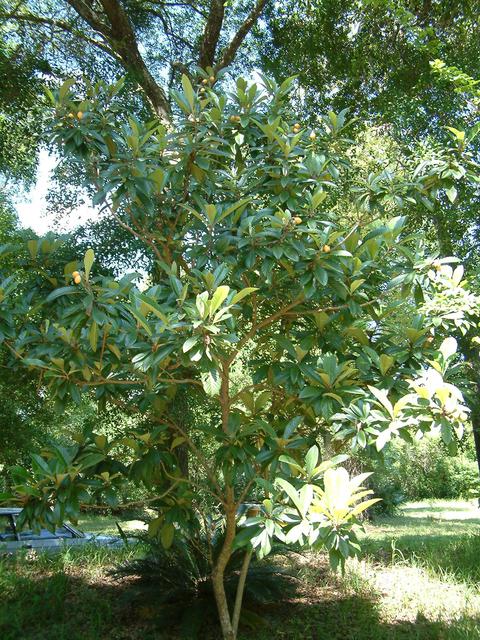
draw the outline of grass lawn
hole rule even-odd
[[[300,580],[301,588],[294,599],[273,604],[261,612],[269,624],[264,630],[241,633],[242,640],[480,640],[480,511],[473,502],[435,502],[409,503],[398,516],[379,520],[367,526],[363,536],[365,553],[363,561],[351,563],[344,577],[331,574],[324,554],[311,553],[289,560]],[[114,581],[107,571],[121,560],[139,552],[131,548],[115,552],[98,549],[30,560],[26,558],[0,561],[0,639],[7,640],[131,640],[141,639],[164,640],[177,638],[173,630],[152,629],[149,611],[129,605],[128,595],[132,580]],[[80,523],[84,530],[112,533],[116,531],[115,519],[90,517]],[[138,520],[119,523],[126,532],[138,527]],[[212,629],[211,639],[217,637]]]
[[[146,528],[144,522],[136,519],[132,519],[128,517],[118,517],[107,515],[103,516],[93,515],[84,515],[79,521],[77,527],[78,528],[85,532],[90,532],[98,534],[113,535],[119,535],[117,523],[126,534]]]

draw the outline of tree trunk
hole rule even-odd
[[[471,419],[474,442],[476,454],[477,462],[479,469],[479,476],[480,474],[480,409],[479,404],[477,399],[477,402],[471,402]],[[480,395],[480,382],[477,381],[476,387],[477,393],[476,397],[478,398]],[[480,495],[478,498],[479,507],[480,505]]]
[[[221,550],[212,569],[212,582],[222,633],[224,640],[236,640],[236,635],[229,610],[224,581],[225,570],[232,554],[232,547],[236,532],[236,506],[234,488],[226,479],[224,498],[225,520],[225,536]],[[225,361],[222,366],[221,375],[221,386],[219,396],[219,401],[221,409],[221,423],[223,431],[227,434],[230,409],[229,374],[230,361]]]
[[[433,214],[433,219],[435,227],[437,238],[438,247],[440,252],[443,257],[449,257],[454,255],[454,250],[452,242],[444,219],[441,212],[437,208]]]
[[[233,489],[227,488],[228,495],[227,500],[225,537],[223,545],[212,572],[212,582],[220,623],[224,640],[235,640],[236,636],[229,611],[224,582],[224,573],[232,552],[232,544],[235,537],[236,527],[236,522],[235,505],[233,501]]]
[[[248,549],[245,554],[240,573],[237,587],[236,596],[232,620],[233,631],[235,639],[237,636],[244,591],[248,570],[252,556],[253,549]]]

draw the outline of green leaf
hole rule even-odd
[[[387,443],[391,440],[392,434],[390,430],[386,429],[380,433],[377,438],[375,442],[375,446],[377,450],[377,451],[381,451]]]
[[[221,387],[221,377],[218,370],[214,369],[210,371],[201,374],[201,380],[206,394],[210,396],[218,395]]]
[[[33,260],[36,256],[38,251],[38,244],[37,240],[30,240],[27,242],[27,246],[29,250],[30,254]]]
[[[315,323],[317,327],[321,330],[326,326],[330,320],[330,316],[326,313],[322,311],[323,312],[317,312],[313,314]]]
[[[385,391],[381,389],[376,389],[378,388],[368,385],[368,387],[371,392],[385,409],[386,409],[392,418],[394,418],[393,407]]]
[[[354,516],[358,515],[364,511],[368,508],[382,500],[381,498],[374,498],[363,502],[352,509],[350,513]]]
[[[147,312],[151,312],[159,318],[166,325],[168,325],[168,317],[164,314],[155,300],[145,294],[137,293],[136,297],[146,308]]]
[[[246,287],[239,292],[234,295],[231,302],[233,304],[231,305],[236,304],[242,300],[244,298],[254,292],[258,290],[258,288],[254,287]]]
[[[216,219],[217,211],[216,206],[213,204],[206,204],[205,207],[205,212],[209,221],[210,225],[213,225]]]
[[[78,291],[77,287],[71,286],[65,286],[54,290],[46,297],[46,302],[50,302],[64,295],[69,295],[74,293]]]
[[[194,347],[199,341],[199,337],[197,336],[193,336],[189,338],[184,342],[182,349],[183,352],[186,353]]]
[[[101,461],[105,460],[105,455],[98,453],[89,453],[84,457],[79,459],[79,462],[82,469],[86,469],[97,465]]]
[[[299,498],[301,509],[301,513],[304,518],[311,504],[313,497],[313,488],[311,484],[305,484],[301,489],[299,493]]]
[[[289,456],[285,455],[281,455],[278,459],[279,461],[287,464],[303,474],[304,474],[304,470],[294,459]]]
[[[183,73],[181,80],[184,93],[186,99],[192,111],[194,110],[195,100],[195,96],[193,88],[191,83],[188,77]]]
[[[257,524],[256,526],[249,526],[241,528],[235,537],[232,545],[232,549],[237,549],[249,544],[253,537],[254,537],[260,532],[260,528]]]
[[[75,84],[76,80],[73,78],[69,78],[63,82],[59,89],[59,101],[62,102],[65,98],[69,91],[71,87]]]
[[[382,354],[379,358],[379,367],[382,374],[383,375],[385,375],[391,367],[394,364],[395,360],[394,358],[386,354]]]
[[[305,459],[305,465],[308,475],[311,476],[317,464],[319,456],[319,451],[317,446],[312,446],[307,453]]]
[[[163,169],[159,168],[158,168],[150,174],[149,177],[155,184],[157,188],[158,191],[161,191],[165,185],[167,175]]]
[[[463,142],[465,139],[465,132],[450,126],[447,126],[446,129],[453,133],[455,137],[459,142]]]
[[[164,520],[164,519],[163,515],[159,517],[154,519],[149,522],[148,527],[148,532],[149,536],[153,537],[157,536],[159,530]]]
[[[245,198],[228,207],[225,211],[224,210],[221,214],[217,219],[218,220],[215,221],[220,222],[229,215],[241,207],[245,206],[249,201],[250,203],[251,198]]]
[[[360,279],[353,281],[350,287],[350,292],[353,296],[353,294],[365,281],[365,279]]]
[[[122,358],[120,350],[116,344],[111,343],[107,343],[107,348],[119,359],[117,360],[121,360]]]
[[[98,336],[98,327],[97,322],[93,321],[90,326],[89,333],[89,341],[93,352],[96,352],[97,348]]]
[[[175,531],[173,524],[167,523],[161,528],[160,533],[160,539],[163,547],[166,549],[170,548],[173,542]]]
[[[311,200],[311,204],[313,209],[317,208],[323,201],[326,197],[327,193],[321,189],[319,189],[312,195]]]
[[[291,436],[302,422],[304,417],[300,416],[296,416],[289,421],[285,427],[283,435],[283,437],[287,439],[291,437]]]
[[[85,254],[84,261],[85,277],[88,282],[89,279],[90,272],[94,261],[95,255],[93,250],[92,249],[88,249]]]
[[[152,331],[146,319],[140,311],[131,306],[130,309],[131,314],[135,317],[138,322],[144,329],[149,336],[153,335],[152,334]]]
[[[50,368],[47,364],[38,359],[34,358],[30,358],[26,357],[28,358],[23,358],[23,363],[28,366],[43,368],[48,369]]]
[[[287,495],[301,514],[302,512],[302,504],[299,496],[295,488],[288,482],[282,478],[276,478],[275,485],[281,488]]]
[[[456,187],[453,185],[450,187],[445,189],[445,192],[449,200],[452,204],[456,201],[457,197],[457,191]]]
[[[213,295],[211,300],[209,313],[211,318],[217,310],[222,304],[227,297],[230,290],[229,286],[223,285],[217,288]]]
[[[457,352],[457,340],[453,337],[449,337],[444,340],[440,346],[439,350],[442,354],[445,360],[446,360],[452,356]]]

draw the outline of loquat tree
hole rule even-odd
[[[290,116],[288,96],[293,80],[279,85],[265,78],[261,87],[241,80],[227,94],[217,88],[217,77],[208,69],[195,88],[184,75],[182,92],[173,93],[177,112],[171,123],[141,122],[125,113],[116,98],[122,84],[89,86],[85,99],[79,99],[70,80],[50,96],[56,112],[51,137],[65,155],[84,166],[103,216],[142,242],[156,264],[153,274],[132,273],[113,280],[97,269],[93,252],[55,272],[53,240],[31,240],[26,254],[17,247],[3,247],[28,264],[33,281],[19,283],[7,272],[0,290],[0,338],[11,356],[9,366],[38,370],[41,382],[56,396],[59,409],[68,396],[80,402],[82,394],[94,393],[99,401],[133,407],[149,421],[110,439],[90,431],[81,433],[70,447],[53,446],[34,458],[32,473],[15,467],[14,499],[23,506],[21,520],[53,527],[67,518],[76,520],[82,507],[101,497],[112,506],[118,505],[117,492],[125,482],[144,483],[152,493],[145,503],[156,512],[148,528],[168,548],[176,536],[188,536],[202,528],[208,538],[220,525],[223,543],[211,558],[211,575],[223,638],[233,640],[238,636],[244,586],[252,553],[267,556],[275,539],[288,544],[325,547],[335,568],[360,551],[355,532],[359,514],[376,500],[362,485],[368,474],[352,478],[341,465],[351,448],[364,448],[378,455],[390,439],[439,429],[447,444],[453,444],[467,418],[461,392],[447,378],[457,348],[449,327],[467,330],[478,309],[478,300],[467,289],[454,259],[425,255],[419,236],[405,234],[401,215],[384,222],[385,211],[399,209],[405,200],[427,197],[433,166],[408,179],[371,178],[366,192],[351,194],[360,200],[355,223],[348,224],[329,208],[329,196],[341,188],[348,165],[346,151],[350,144],[346,114],[329,113],[315,130],[307,130]],[[178,393],[213,408],[210,419],[191,430],[173,410]],[[234,602],[227,601],[223,575],[234,550],[245,551]],[[181,462],[186,449],[190,465]]]

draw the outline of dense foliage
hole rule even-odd
[[[382,174],[351,190],[351,203],[358,208],[355,222],[329,208],[329,195],[350,190],[346,115],[330,113],[314,131],[291,119],[287,98],[293,80],[279,85],[265,78],[263,88],[238,80],[234,91],[224,95],[212,74],[204,73],[195,88],[186,76],[174,97],[180,114],[171,127],[126,116],[117,95],[123,84],[90,86],[84,100],[77,96],[69,80],[51,97],[57,113],[51,137],[63,152],[84,168],[104,216],[143,243],[155,266],[152,274],[128,274],[115,280],[95,264],[94,251],[58,269],[57,241],[29,241],[27,254],[17,244],[7,248],[30,265],[31,280],[20,282],[7,272],[2,287],[0,331],[12,365],[36,370],[60,407],[71,397],[78,403],[93,390],[99,401],[134,409],[147,419],[110,438],[89,429],[75,436],[75,446],[53,446],[35,459],[32,473],[16,468],[14,498],[24,506],[23,519],[53,525],[67,517],[76,519],[82,504],[104,498],[112,507],[118,504],[118,492],[126,481],[142,483],[152,492],[147,502],[158,512],[149,529],[168,548],[176,536],[210,531],[210,518],[220,518],[224,528],[223,545],[211,565],[212,582],[224,638],[236,638],[246,575],[253,548],[260,557],[268,554],[275,539],[291,544],[326,546],[334,567],[359,551],[354,526],[358,515],[374,501],[362,487],[365,475],[351,478],[341,466],[346,448],[364,448],[375,455],[397,434],[408,439],[410,431],[440,431],[446,444],[452,447],[467,417],[461,392],[447,381],[457,342],[448,335],[450,328],[465,333],[478,309],[478,299],[466,289],[462,269],[426,254],[418,237],[405,234],[403,217],[380,221],[405,202],[433,200],[475,174],[469,154],[447,147],[440,158],[420,162],[412,174]],[[194,390],[209,408],[207,421],[192,428],[171,410],[179,396]],[[246,549],[233,610],[229,609],[225,591],[225,570],[235,548]],[[243,516],[242,505],[254,501]]]
[[[475,456],[472,443],[458,452],[456,456],[451,456],[446,452],[444,444],[436,438],[427,437],[413,443],[399,441],[393,442],[385,453],[384,460],[375,463],[372,483],[375,495],[382,497],[382,502],[378,504],[378,509],[384,511],[393,510],[403,502],[430,499],[467,499],[477,496],[479,487]]]

